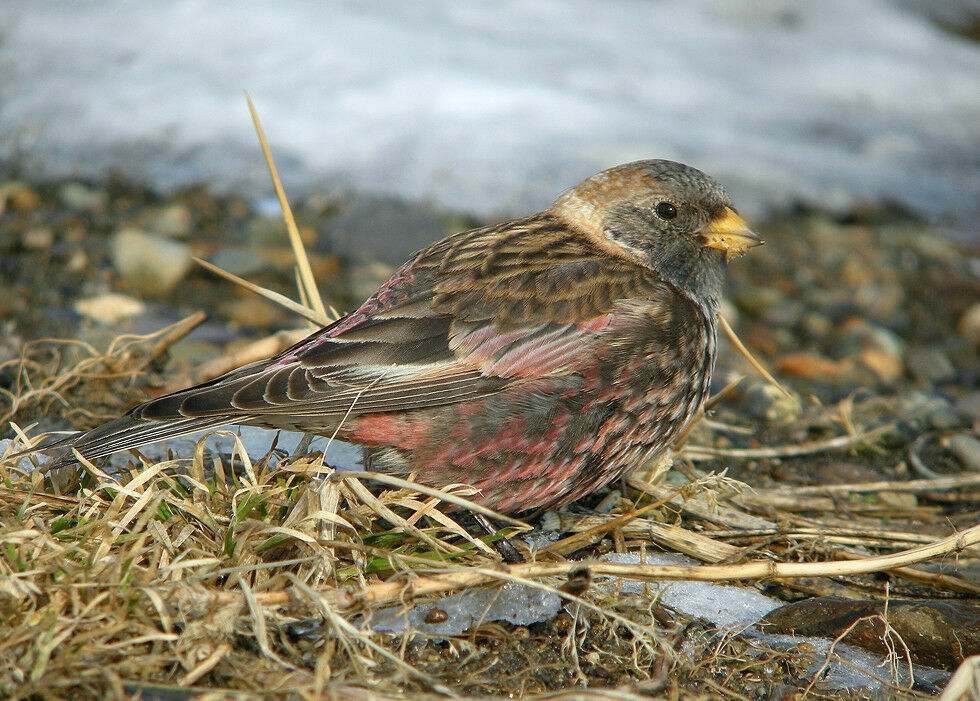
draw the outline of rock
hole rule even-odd
[[[209,257],[209,262],[227,272],[246,279],[266,268],[266,262],[252,249],[233,247],[227,247],[219,250]]]
[[[789,376],[804,379],[830,382],[850,369],[854,363],[848,360],[835,361],[825,357],[812,353],[801,351],[787,354],[778,359],[775,365],[776,372]]]
[[[260,248],[264,247],[281,245],[289,240],[284,222],[280,216],[255,216],[250,218],[245,226],[244,240],[247,246]]]
[[[79,299],[73,306],[76,312],[82,316],[107,325],[115,325],[122,320],[145,313],[146,305],[141,301],[121,294],[109,293],[102,296]]]
[[[222,305],[222,310],[234,323],[247,328],[265,328],[282,321],[285,316],[281,307],[269,301],[253,295],[232,300]]]
[[[26,212],[31,212],[39,208],[41,203],[40,197],[36,191],[26,184],[18,181],[8,181],[0,185],[0,213],[1,215],[8,206],[16,210]]]
[[[966,469],[975,472],[980,472],[980,440],[971,434],[963,433],[959,433],[950,437],[947,442],[947,447],[960,461]]]
[[[324,227],[331,250],[344,258],[359,259],[364,257],[366,252],[377,257],[387,265],[398,266],[415,251],[445,236],[446,232],[440,213],[424,205],[410,203],[392,197],[360,197],[343,204],[338,215]]]
[[[77,182],[70,182],[63,185],[58,192],[58,196],[62,203],[68,208],[75,211],[92,213],[105,210],[108,200],[108,195],[105,190],[88,186]]]
[[[812,473],[812,477],[820,484],[843,484],[884,481],[886,477],[881,473],[868,467],[854,462],[836,461],[816,467]]]
[[[738,307],[753,315],[760,314],[771,308],[781,304],[786,296],[779,290],[773,287],[758,285],[750,285],[739,289],[735,294],[735,301]]]
[[[939,384],[953,380],[956,376],[956,370],[947,355],[940,349],[933,347],[919,347],[909,351],[906,361],[909,370],[914,377],[924,383],[932,385]]]
[[[792,327],[800,321],[805,311],[804,305],[802,301],[795,299],[787,299],[776,305],[766,308],[762,313],[762,319],[767,323],[773,324],[782,327]]]
[[[162,208],[151,217],[147,223],[149,229],[154,233],[173,238],[186,238],[190,233],[193,226],[193,218],[189,208],[179,204],[174,204]]]
[[[804,332],[809,336],[816,339],[824,338],[830,334],[833,328],[833,323],[828,317],[820,313],[811,311],[804,314],[801,320],[801,325]]]
[[[43,250],[51,247],[54,242],[55,238],[53,231],[47,227],[34,227],[26,231],[22,238],[22,243],[25,248],[32,250]]]
[[[111,245],[113,263],[118,273],[130,289],[144,296],[161,296],[170,292],[187,273],[191,264],[191,255],[187,246],[173,240],[150,234],[138,229],[126,228],[118,231],[113,237]]]
[[[749,389],[745,399],[745,406],[748,413],[757,419],[782,424],[788,424],[798,419],[803,411],[798,399],[794,397],[790,398],[785,395],[776,387],[767,383],[759,383]]]
[[[971,423],[976,423],[980,422],[980,391],[973,391],[960,398],[955,405],[955,409],[964,419]]]
[[[852,600],[835,597],[816,597],[783,606],[767,613],[758,626],[767,633],[810,635],[834,639],[846,632],[842,641],[882,654],[889,654],[890,641],[886,639],[884,618],[906,645],[914,663],[950,670],[954,669],[968,656],[980,654],[980,605],[968,602],[937,600],[889,600],[885,611],[885,602]]]
[[[957,325],[957,331],[962,337],[974,346],[980,347],[980,301],[970,306],[961,317]]]
[[[917,429],[933,426],[934,416],[946,417],[950,411],[955,411],[950,401],[941,395],[919,391],[912,391],[893,402],[892,407],[896,416]],[[941,417],[938,422],[942,423],[943,419]]]
[[[927,414],[926,419],[927,424],[930,428],[941,431],[945,431],[955,429],[962,426],[962,422],[959,415],[953,406],[946,401],[933,409]]]
[[[865,348],[858,355],[858,360],[875,374],[882,383],[891,384],[903,377],[905,367],[900,357],[882,349],[876,348]]]

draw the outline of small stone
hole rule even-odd
[[[960,398],[955,405],[956,411],[968,421],[972,423],[980,422],[980,391],[973,391]]]
[[[23,234],[22,242],[24,247],[31,250],[43,250],[51,247],[54,242],[54,233],[50,228],[44,227],[36,227],[28,230]]]
[[[801,323],[802,328],[805,333],[814,338],[823,338],[831,333],[833,326],[832,321],[825,315],[815,312],[806,312],[802,318]]]
[[[931,417],[938,415],[952,409],[951,402],[941,395],[919,391],[913,391],[893,402],[893,409],[897,417],[915,427],[919,429],[927,427],[931,422]]]
[[[835,361],[825,357],[812,353],[801,351],[783,355],[777,362],[775,366],[776,371],[782,374],[803,379],[830,381],[849,370],[854,363],[848,360]]]
[[[245,226],[244,240],[247,246],[260,248],[271,246],[281,245],[288,240],[285,225],[280,215],[268,217],[258,216],[250,218]]]
[[[797,420],[801,416],[802,408],[798,399],[794,397],[788,397],[772,384],[757,384],[748,391],[745,401],[746,410],[752,416],[757,419],[780,424],[787,424]]]
[[[104,210],[108,200],[108,196],[105,190],[92,187],[76,182],[65,183],[59,190],[58,195],[62,203],[71,210],[83,212],[96,212]]]
[[[161,296],[170,292],[187,273],[191,264],[191,255],[187,246],[173,240],[150,234],[138,229],[126,228],[119,231],[114,235],[111,247],[114,266],[121,277],[132,290],[147,296]]]
[[[223,312],[238,325],[248,328],[263,327],[268,327],[282,320],[284,316],[280,307],[262,298],[254,296],[249,296],[230,301],[222,306]]]
[[[266,268],[266,263],[255,251],[243,248],[228,247],[220,249],[208,258],[210,263],[227,272],[246,279]]]
[[[782,303],[785,298],[784,294],[776,288],[758,285],[744,287],[736,292],[735,297],[736,305],[750,314],[759,314]]]
[[[945,431],[961,427],[962,423],[959,415],[953,406],[947,403],[944,403],[929,411],[926,417],[926,421],[929,427],[941,431]]]
[[[96,297],[85,298],[77,301],[73,306],[76,312],[82,316],[107,325],[114,325],[124,319],[143,314],[146,308],[143,302],[128,296],[114,293],[110,293]]]
[[[82,272],[91,264],[88,256],[84,249],[77,249],[71,256],[65,265],[65,270],[69,272],[78,273]]]
[[[904,365],[900,357],[894,355],[888,351],[876,348],[866,348],[859,353],[858,359],[861,363],[873,371],[880,381],[886,384],[890,384],[901,378],[904,373]]]
[[[957,324],[957,330],[960,335],[970,343],[975,346],[980,347],[980,302],[972,304],[964,313]]]
[[[907,355],[906,363],[913,376],[920,381],[929,384],[939,384],[955,379],[956,371],[951,361],[942,350],[934,347],[921,347],[910,350]]]
[[[193,224],[193,218],[189,209],[182,205],[174,204],[162,208],[149,220],[148,227],[154,233],[173,238],[185,238],[190,234]]]
[[[836,461],[823,465],[817,466],[812,473],[813,478],[822,484],[843,484],[882,481],[886,479],[883,474],[863,465],[854,462]]]
[[[0,214],[4,211],[7,206],[19,211],[29,212],[38,209],[41,203],[40,197],[36,191],[24,183],[16,181],[10,181],[0,185]]]
[[[965,433],[959,433],[950,437],[947,442],[947,447],[960,461],[967,470],[975,472],[980,472],[980,440],[972,435]]]

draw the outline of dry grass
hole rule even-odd
[[[276,695],[367,692],[448,691],[452,684],[491,691],[544,690],[539,666],[514,670],[512,679],[452,679],[439,664],[419,664],[408,641],[374,633],[364,624],[377,607],[461,589],[513,581],[532,582],[566,598],[573,628],[583,625],[591,638],[567,632],[554,670],[582,667],[575,659],[602,649],[601,665],[627,674],[638,691],[665,687],[681,678],[707,691],[738,643],[730,641],[712,651],[712,664],[676,656],[670,641],[680,633],[676,623],[657,626],[655,606],[634,602],[630,611],[601,591],[571,592],[561,586],[583,568],[581,562],[564,560],[572,534],[526,564],[503,566],[485,538],[474,539],[438,499],[400,488],[369,492],[359,477],[326,477],[318,456],[299,456],[274,469],[246,458],[206,463],[201,449],[193,459],[142,465],[114,478],[87,464],[73,481],[57,491],[43,475],[0,466],[0,539],[2,543],[0,604],[6,632],[0,644],[0,694],[12,697],[121,697],[142,685],[259,691]],[[887,568],[898,573],[920,559],[964,551],[980,539],[977,527],[937,543],[907,549],[916,534],[852,528],[847,537],[898,553],[836,562],[780,562],[786,553],[809,543],[808,560],[847,549],[814,532],[775,527],[772,534],[741,537],[770,537],[770,545],[747,551],[728,544],[725,531],[712,537],[693,530],[698,520],[667,526],[661,509],[683,495],[671,487],[668,494],[650,507],[633,509],[619,517],[567,517],[561,530],[587,536],[571,543],[578,552],[610,534],[629,551],[681,544],[686,553],[712,563],[727,554],[728,564],[685,568],[590,562],[591,575],[621,575],[632,579],[693,578],[721,580],[803,576],[812,582]],[[737,514],[716,479],[691,488],[690,504],[707,493]],[[470,638],[507,640],[514,634],[498,625],[480,628]],[[955,591],[955,580],[931,583]],[[303,625],[317,631],[311,636],[296,633]],[[519,647],[505,643],[508,654],[519,655]],[[748,660],[763,667],[769,658]]]

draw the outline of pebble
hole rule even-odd
[[[903,376],[905,368],[901,358],[884,350],[875,348],[866,348],[857,355],[860,362],[874,372],[878,379],[885,384],[892,384]]]
[[[940,349],[933,347],[919,347],[909,351],[906,358],[906,363],[911,374],[918,380],[927,384],[940,384],[955,379],[956,371],[948,356]]]
[[[947,442],[947,446],[952,453],[956,456],[967,470],[975,472],[980,472],[980,439],[968,433],[958,433],[950,437]]]
[[[245,227],[244,240],[247,246],[257,248],[280,245],[289,240],[281,214],[270,217],[256,216],[249,219]]]
[[[779,358],[775,366],[776,371],[781,374],[802,379],[830,381],[849,370],[853,364],[852,361],[846,360],[837,361],[809,352],[801,351],[787,354]]]
[[[147,222],[148,228],[154,233],[173,238],[185,238],[191,233],[193,226],[193,218],[189,208],[179,204],[173,204],[159,209]]]
[[[105,190],[88,186],[77,182],[68,182],[59,189],[58,196],[62,203],[71,210],[82,212],[94,212],[103,211],[107,205],[108,195]]]
[[[955,404],[955,409],[963,418],[972,423],[980,423],[980,391],[972,391],[960,398]]]
[[[26,184],[18,181],[10,181],[0,184],[0,215],[8,205],[15,210],[27,212],[36,210],[40,207],[41,201],[40,197],[36,191]]]
[[[76,312],[82,316],[107,325],[115,325],[122,320],[145,313],[146,306],[143,302],[132,297],[115,293],[110,293],[94,297],[79,299],[73,306]]]
[[[801,416],[802,408],[799,400],[795,397],[788,397],[776,387],[767,383],[759,383],[750,388],[745,399],[745,407],[747,412],[755,418],[769,422],[781,424],[787,424],[796,420]]]
[[[950,412],[955,412],[950,401],[941,395],[914,390],[894,401],[892,405],[896,416],[902,420],[918,428],[933,427],[934,417],[943,417],[948,416]],[[944,420],[940,419],[940,423]]]
[[[926,420],[929,427],[936,430],[943,431],[955,429],[962,426],[962,421],[959,414],[952,405],[947,402],[937,406],[927,414]]]
[[[209,262],[227,272],[246,279],[255,274],[265,269],[266,265],[260,256],[253,250],[247,248],[227,247],[217,251],[208,258]]]
[[[113,237],[111,246],[113,263],[120,276],[131,290],[146,296],[162,296],[172,291],[188,271],[191,265],[191,255],[188,247],[181,243],[133,228],[125,228],[118,231]]]
[[[400,265],[415,251],[447,235],[439,212],[394,198],[382,197],[365,197],[344,203],[336,217],[326,223],[323,242],[329,245],[331,251],[343,257],[356,259],[362,258],[366,251],[391,267]]]
[[[760,314],[781,304],[786,296],[780,291],[773,287],[757,285],[750,285],[742,288],[736,292],[735,297],[736,304],[742,309],[751,314]]]
[[[826,316],[817,312],[807,312],[802,318],[801,325],[805,333],[811,337],[816,338],[823,338],[830,334],[833,328],[833,322]]]
[[[970,306],[961,317],[957,325],[957,331],[963,338],[976,347],[980,347],[980,301]]]
[[[222,311],[235,323],[245,328],[267,327],[283,320],[284,316],[282,309],[275,304],[263,298],[253,295],[234,299],[222,305]]]
[[[23,246],[28,249],[35,250],[43,250],[51,247],[55,239],[54,232],[49,227],[36,227],[27,230],[24,234],[22,240]]]

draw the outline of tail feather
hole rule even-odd
[[[52,469],[78,462],[72,450],[77,450],[85,459],[94,460],[124,450],[210,428],[216,428],[234,422],[236,418],[226,416],[190,418],[164,421],[142,421],[127,414],[91,430],[13,454],[9,458],[17,458],[40,452],[55,459],[45,469]]]

